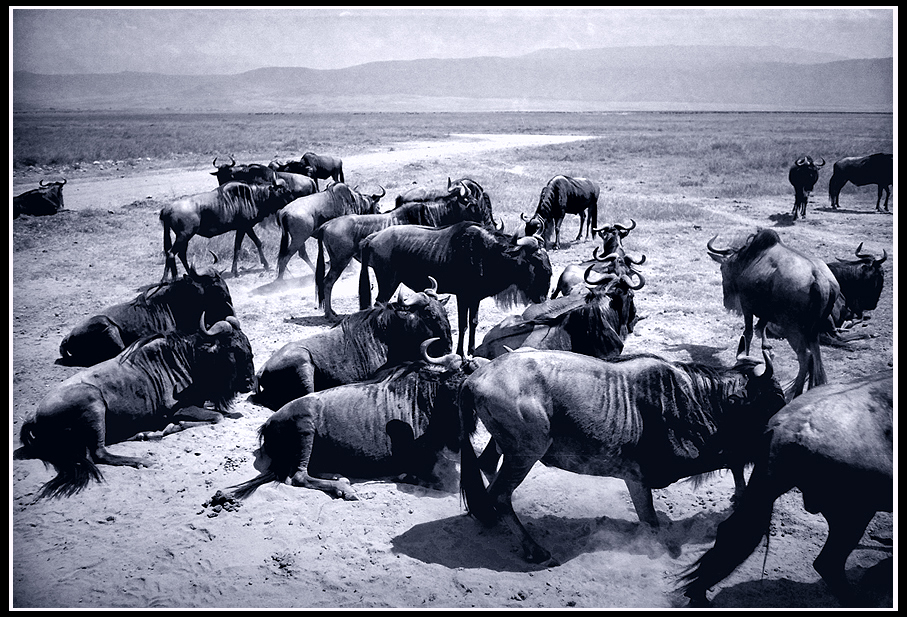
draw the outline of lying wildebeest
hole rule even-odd
[[[881,265],[887,260],[887,251],[883,250],[883,256],[877,260],[871,253],[861,253],[864,243],[860,243],[855,252],[857,260],[853,260],[838,258],[836,262],[827,262],[828,266],[838,283],[845,303],[845,308],[835,321],[836,326],[841,326],[843,321],[854,319],[862,319],[864,311],[874,310],[878,304],[884,284],[884,272]]]
[[[463,185],[455,185],[450,193],[436,200],[407,202],[387,212],[375,215],[339,217],[325,224],[312,235],[318,240],[318,253],[315,280],[316,296],[319,306],[324,308],[325,317],[332,321],[338,317],[331,307],[331,299],[333,286],[352,259],[360,259],[360,242],[373,233],[395,225],[421,225],[433,227],[441,227],[464,221],[478,222],[487,227],[493,225],[491,211],[478,203]],[[325,254],[329,258],[330,268],[326,273]]]
[[[245,498],[264,483],[289,481],[293,486],[321,490],[349,500],[358,499],[348,480],[338,478],[338,474],[362,478],[376,478],[405,474],[408,482],[436,486],[439,482],[433,471],[445,446],[453,452],[459,451],[459,418],[456,393],[469,370],[457,354],[448,354],[441,358],[427,356],[426,349],[431,339],[421,345],[423,360],[406,362],[381,372],[372,379],[315,392],[289,402],[272,415],[259,430],[260,448],[257,455],[266,462],[266,468],[258,477],[232,488],[236,497]]]
[[[833,167],[833,174],[829,182],[829,195],[831,208],[839,209],[839,195],[842,188],[849,182],[857,186],[876,184],[878,194],[876,207],[877,211],[881,211],[880,202],[884,190],[885,194],[884,210],[889,211],[888,205],[893,179],[893,155],[889,153],[878,153],[867,156],[861,157],[848,157],[838,160]]]
[[[394,226],[375,233],[361,242],[359,296],[361,309],[371,305],[369,266],[374,269],[378,287],[377,301],[386,301],[401,282],[412,288],[419,288],[432,276],[438,281],[440,292],[457,295],[459,336],[456,352],[464,356],[464,342],[468,328],[468,354],[474,353],[479,304],[483,298],[492,297],[502,306],[543,302],[547,297],[552,268],[547,254],[539,237],[510,238],[491,231],[476,223],[463,222],[439,229],[416,225]]]
[[[776,231],[769,229],[760,229],[742,247],[719,249],[713,245],[716,235],[707,244],[709,255],[721,265],[724,306],[729,310],[742,313],[744,317],[744,336],[748,355],[753,335],[753,316],[760,318],[755,328],[765,347],[765,326],[770,322],[781,336],[785,337],[797,355],[799,368],[796,378],[788,389],[788,395],[797,396],[802,394],[808,375],[810,388],[827,382],[819,345],[819,334],[827,328],[834,304],[840,292],[838,283],[826,264],[817,258],[802,253],[783,244]]]
[[[621,353],[627,336],[632,332],[637,319],[633,291],[641,289],[645,282],[640,274],[638,284],[634,284],[628,275],[618,276],[609,274],[593,280],[587,279],[586,293],[581,295],[575,291],[571,295],[530,306],[521,316],[509,316],[490,330],[475,351],[476,356],[492,359],[521,346],[537,349],[570,351],[603,359],[608,359]]]
[[[868,524],[878,511],[893,512],[893,372],[886,372],[850,383],[821,385],[794,400],[771,419],[760,445],[761,451],[739,505],[727,520],[719,525],[714,546],[697,560],[682,578],[684,591],[694,605],[707,605],[706,591],[732,573],[754,550],[769,530],[774,502],[778,497],[796,487],[802,493],[804,508],[811,513],[821,513],[828,523],[828,538],[813,566],[844,606],[853,606],[857,595],[845,576],[845,561],[860,540]]]
[[[398,294],[399,299],[348,315],[334,327],[299,341],[288,343],[272,355],[259,370],[257,377],[259,390],[255,401],[275,410],[292,400],[315,391],[368,379],[383,367],[419,359],[419,346],[424,340],[437,337],[445,354],[449,351],[452,343],[451,328],[444,305],[448,299],[439,300],[434,286],[420,293],[408,295]]]
[[[219,186],[232,182],[241,182],[247,184],[256,184],[269,185],[273,184],[278,180],[283,180],[287,189],[295,199],[317,192],[317,186],[315,181],[302,173],[293,173],[260,164],[252,164],[236,165],[235,161],[231,155],[231,163],[218,166],[216,157],[213,163],[218,170],[210,173],[217,177]]]
[[[582,237],[587,210],[589,216],[586,228],[586,239],[590,238],[592,229],[597,226],[597,202],[600,190],[598,184],[586,178],[575,178],[559,175],[552,178],[542,190],[535,213],[530,219],[521,213],[522,220],[527,223],[525,233],[528,237],[540,232],[549,246],[553,241],[553,249],[559,249],[559,239],[560,229],[566,214],[577,214],[580,218],[579,230],[575,241],[579,241]]]
[[[237,277],[239,253],[244,236],[248,235],[256,246],[261,262],[266,270],[270,268],[264,254],[261,241],[254,231],[254,226],[292,201],[293,197],[282,180],[276,180],[274,184],[264,185],[229,182],[212,191],[182,198],[161,209],[159,217],[163,227],[163,243],[165,255],[165,270],[162,280],[167,280],[168,275],[177,276],[175,255],[179,257],[186,270],[190,269],[186,256],[189,240],[196,235],[209,238],[235,230],[234,254],[231,273]],[[171,239],[171,229],[175,235],[175,239]]]
[[[743,467],[754,456],[753,448],[771,415],[785,404],[782,389],[772,375],[771,361],[765,353],[765,370],[759,375],[753,359],[740,355],[744,344],[741,340],[737,365],[730,369],[687,363],[670,362],[650,355],[620,357],[607,361],[569,352],[524,350],[500,356],[468,377],[460,390],[461,426],[472,427],[476,414],[491,436],[504,461],[486,490],[478,461],[465,429],[461,436],[461,486],[469,513],[485,524],[494,524],[499,517],[520,540],[528,562],[558,565],[549,552],[532,539],[513,511],[511,495],[537,461],[575,473],[620,478],[625,480],[639,519],[655,529],[660,525],[652,502],[651,488],[662,488],[680,479],[731,467],[739,490],[743,481]],[[496,469],[497,456],[491,456],[493,464],[484,469]]]
[[[818,169],[826,164],[823,158],[821,163],[816,164],[810,156],[805,156],[797,159],[789,171],[788,178],[795,191],[795,200],[792,215],[793,219],[796,219],[799,211],[801,218],[805,218],[806,214],[806,209],[810,195],[819,177],[819,173]]]
[[[117,356],[78,373],[53,388],[38,405],[35,415],[23,423],[20,434],[21,447],[15,451],[14,458],[38,458],[54,467],[58,475],[43,486],[39,497],[73,495],[86,487],[90,480],[103,480],[97,464],[140,467],[150,465],[144,459],[111,454],[106,445],[132,439],[145,439],[158,435],[151,432],[159,431],[164,435],[200,424],[219,422],[238,393],[251,391],[254,386],[254,371],[251,347],[236,318],[232,316],[194,334],[175,332],[152,335],[135,343]],[[213,403],[213,409],[203,408],[206,402]]]
[[[308,256],[305,243],[312,236],[313,232],[329,220],[346,215],[376,214],[379,210],[378,202],[386,193],[382,186],[381,192],[367,196],[343,183],[335,183],[321,192],[296,199],[278,212],[277,221],[282,233],[278,257],[277,279],[281,279],[292,255],[296,253],[315,271],[315,267]]]
[[[46,183],[41,179],[38,188],[27,191],[13,198],[13,218],[17,218],[21,215],[44,216],[56,214],[64,208],[62,193],[62,188],[66,183],[66,178],[61,181]]]
[[[640,275],[635,266],[643,264],[647,258],[643,255],[641,259],[635,259],[627,254],[621,242],[637,224],[631,218],[629,227],[618,224],[593,229],[593,233],[600,235],[603,241],[602,246],[594,248],[592,260],[587,260],[578,264],[569,264],[562,271],[554,290],[551,295],[551,299],[555,299],[560,295],[568,296],[574,290],[578,293],[585,294],[585,272],[591,268],[595,272],[603,274],[614,274],[620,277],[624,275]]]
[[[318,184],[318,179],[323,179],[332,178],[336,182],[345,182],[341,159],[337,157],[325,155],[318,155],[312,152],[307,152],[299,159],[302,164],[302,173],[312,178],[315,182],[317,190]]]
[[[415,186],[398,195],[395,200],[395,207],[399,207],[405,203],[416,201],[434,201],[445,197],[458,190],[458,186],[463,186],[468,192],[481,206],[485,207],[491,212],[491,200],[478,183],[471,179],[464,177],[452,182],[448,176],[447,187],[443,189],[433,189],[420,186]]]
[[[89,318],[72,330],[60,344],[60,357],[65,364],[89,366],[111,358],[139,339],[155,333],[164,333],[175,330],[190,334],[198,331],[200,318],[203,313],[212,324],[235,314],[229,289],[220,275],[213,270],[199,274],[191,269],[182,278],[152,286],[129,302],[116,304]]]

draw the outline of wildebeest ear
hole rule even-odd
[[[746,348],[746,341],[744,336],[741,336],[740,339],[738,346],[737,352],[736,356],[741,356],[744,352]]]
[[[448,295],[443,298],[439,298],[439,302],[440,302],[442,306],[446,306],[451,297],[452,296]]]

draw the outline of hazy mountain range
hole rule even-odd
[[[767,111],[893,111],[893,57],[855,60],[801,50],[772,47],[665,46],[610,48],[577,51],[564,49],[544,50],[513,58],[491,57],[375,62],[342,69],[264,68],[232,75],[226,65],[223,74],[199,76],[172,75],[153,72],[107,74],[49,75],[20,72],[13,73],[13,107],[16,112],[50,110],[294,112],[317,111],[505,111],[714,110]]]

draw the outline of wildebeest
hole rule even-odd
[[[801,491],[805,509],[811,513],[821,513],[828,523],[828,535],[825,545],[813,564],[832,592],[846,606],[854,606],[857,595],[845,576],[845,563],[877,511],[893,511],[893,372],[887,371],[870,377],[848,383],[823,385],[809,391],[782,409],[769,421],[753,471],[740,503],[730,517],[719,525],[714,546],[697,560],[682,578],[684,592],[696,606],[707,605],[706,591],[732,573],[754,550],[769,530],[774,502],[778,497],[796,487]],[[772,541],[784,543],[783,537]]]
[[[306,152],[300,159],[302,166],[302,173],[312,178],[318,187],[318,179],[323,179],[332,178],[336,182],[345,182],[341,159],[337,157],[325,155],[318,155],[312,152]]]
[[[235,314],[229,289],[221,276],[212,270],[198,274],[190,269],[182,278],[152,286],[129,302],[116,304],[89,318],[73,329],[62,341],[60,347],[61,360],[67,364],[87,366],[112,358],[134,342],[148,335],[176,330],[189,334],[198,330],[200,317],[203,313],[212,324]]]
[[[316,295],[319,306],[323,306],[326,319],[337,320],[337,315],[330,306],[333,286],[352,259],[360,259],[360,242],[373,233],[395,225],[418,225],[441,227],[464,221],[476,221],[490,228],[493,224],[491,211],[478,203],[464,186],[458,184],[450,193],[436,200],[407,202],[387,212],[375,215],[339,217],[327,223],[313,234],[319,244],[315,279]],[[329,259],[330,269],[326,271],[325,254]]]
[[[321,192],[296,199],[282,209],[277,215],[278,224],[281,230],[281,238],[278,259],[277,278],[281,279],[292,255],[296,252],[314,272],[315,268],[307,254],[305,243],[315,230],[329,220],[346,215],[376,214],[379,210],[378,202],[386,193],[382,186],[380,194],[364,195],[342,183],[335,183]]]
[[[876,207],[877,211],[881,211],[880,202],[884,190],[885,194],[884,210],[889,211],[888,205],[893,179],[893,155],[889,153],[878,153],[867,156],[861,157],[846,157],[839,160],[833,165],[833,174],[829,182],[829,190],[830,204],[832,208],[839,208],[839,195],[841,190],[848,181],[859,187],[870,184],[876,184],[878,194]]]
[[[825,383],[827,379],[819,346],[819,335],[826,327],[840,289],[838,283],[826,264],[820,260],[784,245],[776,231],[769,229],[759,229],[742,247],[718,249],[714,246],[715,236],[707,244],[710,257],[721,264],[724,307],[743,314],[746,352],[749,353],[753,335],[753,316],[760,318],[755,327],[765,347],[765,326],[770,322],[789,343],[797,355],[799,367],[797,375],[788,391],[793,396],[801,395],[808,376],[810,388]]]
[[[39,182],[39,188],[33,189],[13,197],[13,218],[17,218],[21,215],[40,216],[54,215],[64,208],[62,188],[66,183],[66,178],[61,181],[45,183],[44,179]]]
[[[459,186],[463,186],[472,198],[491,213],[491,202],[490,198],[481,186],[473,180],[466,177],[453,181],[448,176],[446,189],[432,189],[420,186],[415,186],[397,195],[394,206],[398,207],[405,203],[416,201],[434,201],[445,197],[458,190]]]
[[[375,233],[361,242],[361,265],[359,291],[360,308],[371,305],[369,267],[373,267],[378,285],[377,301],[386,301],[401,282],[417,290],[432,276],[439,282],[439,292],[457,295],[458,321],[459,330],[457,352],[463,356],[466,332],[468,328],[468,354],[472,354],[475,348],[475,332],[478,322],[478,310],[481,299],[494,296],[499,305],[510,306],[517,304],[540,303],[546,299],[552,271],[548,256],[539,237],[510,238],[491,231],[476,223],[462,222],[441,229],[415,225],[394,226]]]
[[[399,299],[348,315],[334,327],[299,341],[288,343],[272,355],[259,370],[257,377],[259,391],[255,401],[275,410],[295,398],[331,387],[366,380],[383,367],[419,359],[419,346],[425,339],[440,338],[439,345],[446,354],[452,345],[451,330],[445,307],[448,298],[439,299],[434,288],[430,287],[423,292],[407,295],[397,294]]]
[[[624,479],[640,521],[656,529],[659,523],[652,501],[651,488],[663,488],[680,479],[730,467],[741,486],[743,465],[748,461],[768,418],[784,405],[783,391],[772,375],[771,361],[765,353],[765,370],[757,375],[758,364],[746,356],[740,356],[742,341],[737,365],[729,369],[690,363],[670,362],[652,355],[624,356],[609,361],[564,351],[519,351],[500,356],[465,379],[459,396],[463,427],[471,427],[477,414],[503,456],[502,464],[486,490],[466,429],[461,436],[461,487],[469,513],[485,524],[493,524],[499,517],[520,540],[527,561],[557,566],[557,561],[526,532],[513,510],[511,495],[537,461],[575,473]]]
[[[438,486],[438,479],[433,472],[444,447],[454,452],[459,451],[459,422],[457,392],[468,370],[460,356],[450,353],[441,358],[432,358],[424,352],[431,339],[422,344],[423,360],[406,362],[381,372],[370,380],[323,390],[293,400],[279,409],[259,429],[259,458],[265,461],[265,469],[258,477],[233,488],[237,497],[244,498],[264,483],[289,481],[293,486],[321,490],[349,500],[357,499],[354,489],[339,474],[361,478],[378,478],[403,474],[409,482]]]
[[[588,222],[586,226],[586,238],[591,237],[591,230],[597,226],[597,203],[600,190],[598,184],[586,178],[575,178],[559,175],[552,178],[542,190],[535,213],[530,219],[521,213],[521,218],[527,223],[525,233],[529,237],[540,231],[549,246],[553,242],[553,248],[558,250],[560,229],[566,214],[577,214],[580,218],[579,231],[575,240],[579,241],[583,234],[583,227],[588,210]]]
[[[789,171],[788,178],[795,191],[795,200],[792,215],[793,219],[796,219],[799,211],[801,218],[805,218],[806,214],[806,209],[810,195],[819,177],[819,173],[818,169],[826,164],[823,157],[821,164],[814,163],[813,159],[809,156],[804,156],[797,159]]]
[[[604,359],[619,355],[623,349],[625,339],[633,331],[637,318],[633,291],[643,288],[644,280],[640,274],[639,284],[634,284],[626,274],[620,277],[610,274],[587,281],[586,293],[581,295],[575,292],[563,298],[548,300],[541,304],[532,305],[520,316],[507,317],[488,332],[475,352],[477,356],[492,359],[507,352],[507,348],[514,349],[523,346],[539,349],[570,351]]]
[[[276,180],[274,184],[264,185],[229,182],[209,192],[181,198],[161,209],[159,217],[163,227],[163,243],[165,255],[165,270],[162,280],[167,280],[168,274],[175,278],[177,274],[175,256],[179,256],[186,270],[190,269],[186,256],[189,240],[195,235],[210,238],[231,231],[236,231],[232,269],[233,276],[238,276],[238,265],[239,253],[244,236],[248,235],[256,246],[261,262],[266,270],[270,268],[260,240],[254,231],[254,226],[292,201],[293,197],[282,180]],[[171,239],[170,230],[175,233],[175,240]]]
[[[23,422],[20,434],[21,447],[14,452],[16,458],[37,458],[55,467],[57,475],[42,487],[39,497],[72,495],[84,489],[91,480],[103,480],[97,464],[140,467],[150,465],[145,459],[112,454],[105,446],[126,440],[150,438],[149,432],[158,431],[167,434],[202,423],[219,422],[238,393],[252,391],[254,384],[252,347],[233,316],[191,335],[174,331],[141,339],[117,356],[78,373],[54,387],[39,404],[34,416]],[[204,408],[207,401],[213,404],[213,409]]]
[[[227,164],[218,165],[216,157],[212,163],[216,170],[210,174],[216,177],[219,185],[223,185],[229,182],[242,182],[248,184],[272,184],[275,180],[277,176],[274,170],[267,166],[259,164],[245,164],[237,165],[235,159],[231,156],[231,162]]]
[[[845,320],[862,319],[864,311],[874,310],[878,304],[884,284],[884,272],[881,265],[887,260],[887,252],[883,250],[883,256],[877,260],[871,253],[861,253],[864,243],[860,243],[855,252],[857,260],[841,259],[826,263],[839,285],[841,293],[844,298],[845,308],[835,320],[835,326],[840,326]]]
[[[560,295],[569,295],[573,289],[581,293],[585,293],[584,283],[585,273],[592,265],[592,270],[603,274],[612,273],[619,277],[625,274],[639,274],[635,267],[645,262],[645,255],[640,259],[635,259],[626,253],[623,247],[622,240],[637,226],[634,220],[630,218],[630,226],[625,226],[617,223],[593,229],[593,234],[599,235],[604,243],[593,251],[593,259],[576,264],[569,264],[563,270],[551,295],[551,299],[555,299]]]

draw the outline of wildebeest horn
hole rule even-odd
[[[617,280],[618,276],[613,273],[606,273],[596,281],[590,280],[589,276],[593,271],[595,264],[588,266],[584,273],[584,280],[588,285],[597,286]]]
[[[534,235],[532,236],[526,236],[519,238],[516,242],[516,246],[532,246],[536,248],[539,246],[539,238]]]
[[[532,219],[526,218],[525,213],[521,213],[520,216],[523,221],[527,223]]]
[[[807,157],[800,157],[795,161],[795,165],[800,166],[801,166],[805,165],[807,161]]]
[[[385,191],[384,187],[379,184],[379,187],[381,190],[380,196],[379,194],[374,194],[372,197],[376,200],[381,199],[386,193],[386,189]]]
[[[754,376],[764,379],[771,379],[773,376],[773,364],[770,356],[767,350],[763,349],[764,367],[761,373],[757,373],[754,369]]]
[[[874,261],[874,265],[879,265],[883,263],[887,260],[887,252],[883,247],[883,254],[882,258],[879,259]]]
[[[639,278],[639,282],[636,286],[633,285],[629,275],[623,275],[621,279],[625,280],[629,289],[636,291],[641,289],[645,284],[645,280],[642,274],[638,271],[632,270],[632,274]]]
[[[438,297],[437,291],[438,289],[438,283],[436,279],[432,276],[428,276],[430,286],[424,290],[426,294],[437,299]]]
[[[596,247],[593,252],[593,258],[598,261],[605,262],[615,260],[619,257],[619,253],[613,252],[604,257],[599,257],[599,251],[603,250],[603,247]]]
[[[217,254],[213,251],[209,249],[209,254],[210,252],[213,258],[213,264],[211,265],[216,265],[218,262],[218,258]]]
[[[230,324],[233,328],[237,330],[241,329],[239,319],[233,315],[228,316],[223,320]]]
[[[219,321],[211,326],[208,330],[205,325],[205,315],[203,311],[200,318],[200,330],[209,336],[215,336],[220,333],[230,330],[234,325],[230,322],[225,320]]]
[[[635,265],[642,265],[646,262],[646,256],[647,255],[643,254],[640,260],[636,261],[631,256],[627,255],[626,258],[629,263]]]
[[[709,251],[721,255],[727,255],[733,252],[731,248],[719,249],[713,246],[714,241],[717,239],[718,235],[713,236],[707,243],[707,247]]]
[[[428,347],[433,343],[440,340],[439,336],[424,340],[420,347],[420,352],[422,357],[427,363],[444,367],[450,369],[458,368],[457,364],[463,361],[457,353],[450,353],[438,358],[433,357],[428,355]]]
[[[502,218],[499,223],[496,223],[492,216],[492,222],[495,228],[499,233],[503,233],[504,229],[504,223]]]
[[[815,164],[816,167],[820,167],[824,166],[825,162],[826,162],[824,158],[821,159],[822,162],[820,163]]]
[[[42,178],[39,182],[39,186],[41,187],[45,187],[46,185],[44,180]]]
[[[636,222],[631,217],[629,227],[616,223],[612,226],[619,230],[625,232],[623,235],[632,230],[637,226]]]

